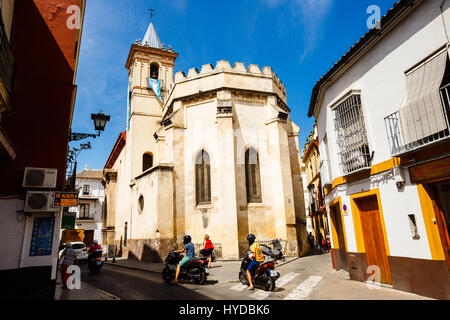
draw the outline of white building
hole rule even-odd
[[[237,62],[233,66],[227,61],[219,61],[214,65],[206,64],[199,70],[191,68],[186,75],[181,71],[173,75],[177,55],[170,46],[166,49],[159,40],[154,27],[151,23],[143,41],[132,45],[126,64],[129,74],[130,97],[128,115],[129,125],[125,134],[121,134],[105,166],[106,202],[106,220],[113,222],[107,226],[112,239],[107,245],[116,245],[121,254],[132,254],[139,259],[162,260],[175,242],[181,245],[184,234],[190,234],[194,243],[202,244],[205,234],[209,234],[213,242],[220,244],[222,256],[226,259],[236,259],[249,247],[246,238],[249,233],[254,233],[259,241],[281,240],[287,254],[297,256],[302,250],[300,239],[305,238],[303,197],[299,155],[298,136],[300,129],[289,117],[286,89],[271,67],[246,66]],[[149,86],[149,82],[161,82],[161,100]]]
[[[321,160],[321,179],[325,190],[328,215],[331,224],[334,268],[348,270],[352,279],[363,281],[369,279],[389,284],[395,288],[437,298],[448,299],[450,290],[448,273],[450,265],[449,254],[450,167],[449,118],[449,104],[450,62],[448,56],[450,25],[450,1],[399,1],[381,20],[381,29],[372,30],[353,46],[330,71],[319,80],[313,91],[309,114],[317,119]]]
[[[86,169],[76,174],[76,189],[79,190],[79,206],[76,208],[70,209],[76,212],[76,229],[84,229],[84,241],[87,246],[90,246],[95,239],[100,243],[102,243],[102,215],[104,199],[104,188],[102,183],[103,175],[103,170]]]

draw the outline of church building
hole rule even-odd
[[[187,75],[180,71],[174,75],[175,62],[178,54],[161,43],[152,22],[143,40],[132,44],[126,64],[129,74],[129,89],[127,119],[127,129],[120,134],[104,168],[105,202],[103,217],[103,240],[114,254],[149,261],[162,261],[175,245],[182,246],[183,235],[190,234],[198,251],[206,233],[210,236],[221,259],[239,259],[248,247],[246,238],[249,233],[255,234],[258,242],[266,243],[279,238],[285,255],[297,256],[307,249],[305,215],[298,139],[300,128],[290,120],[285,87],[270,66],[261,68],[252,64],[247,67],[237,61],[232,67],[228,61],[218,61],[215,66],[208,64],[203,65],[200,71],[195,68],[189,69]]]

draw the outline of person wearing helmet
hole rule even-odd
[[[186,252],[186,255],[184,259],[178,264],[175,278],[174,283],[177,283],[181,268],[188,260],[195,257],[195,249],[194,244],[190,241],[192,241],[191,237],[189,235],[185,235],[183,239],[184,249],[178,250],[174,252],[182,253]]]
[[[255,242],[256,238],[254,234],[249,234],[247,237],[247,241],[249,242],[249,246],[251,253],[248,258],[252,259],[252,261],[249,265],[247,269],[247,277],[249,284],[249,290],[254,290],[254,286],[253,286],[251,273],[254,269],[258,267],[260,263],[264,261],[264,256],[262,252],[261,246],[257,243]]]
[[[94,252],[97,250],[103,250],[101,246],[99,245],[97,240],[95,240],[94,239],[93,244],[90,248],[88,252],[89,253],[88,258],[88,265],[92,264],[91,263],[91,261],[94,256]]]

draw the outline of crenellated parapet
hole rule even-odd
[[[251,64],[247,67],[245,67],[244,63],[238,62],[234,63],[233,68],[227,60],[221,60],[216,63],[215,69],[212,64],[207,64],[203,65],[200,71],[196,68],[189,69],[187,75],[182,71],[177,72],[175,76],[175,82],[177,83],[198,78],[215,73],[226,71],[237,73],[260,76],[267,77],[272,77],[273,81],[277,84],[283,93],[286,94],[286,89],[284,85],[278,77],[271,67],[266,66],[261,69],[257,64]]]
[[[212,64],[206,64],[202,66],[200,70],[196,68],[190,68],[187,73],[180,71],[175,74],[175,82],[168,87],[168,99],[169,101],[176,86],[182,85],[189,86],[188,83],[197,80],[223,73],[240,76],[252,77],[256,80],[258,78],[267,82],[267,80],[271,81],[274,85],[270,85],[272,91],[278,94],[282,100],[286,100],[287,95],[285,86],[278,77],[271,67],[265,66],[261,69],[257,64],[251,64],[246,67],[244,63],[240,62],[235,62],[232,67],[227,59],[216,62],[215,68]],[[231,81],[224,81],[228,83]],[[211,79],[211,81],[215,81]]]

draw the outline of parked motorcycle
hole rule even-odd
[[[270,248],[269,246],[262,244],[261,243],[261,248],[264,255],[272,258],[275,260],[280,260],[284,259],[282,251],[282,247],[279,241],[280,240],[273,240],[272,243],[273,248]]]
[[[265,256],[265,260],[251,273],[252,279],[252,284],[263,286],[266,291],[273,291],[276,286],[275,281],[280,278],[280,273],[275,270],[275,263],[273,259],[268,256]],[[248,250],[241,264],[241,268],[239,274],[239,279],[243,285],[249,285],[247,277],[247,271],[248,267],[252,260],[249,257],[252,252]]]
[[[202,285],[206,282],[209,271],[207,267],[208,263],[208,258],[204,257],[195,257],[187,261],[180,270],[179,279],[188,280],[193,280],[197,284]],[[178,263],[185,257],[179,253],[175,251],[171,251],[165,260],[165,266],[162,272],[162,276],[165,281],[169,282],[175,279],[177,267]]]
[[[91,274],[99,274],[100,271],[103,266],[103,263],[101,257],[102,257],[102,253],[103,251],[99,249],[98,249],[93,252],[91,257],[88,261],[88,267]]]

